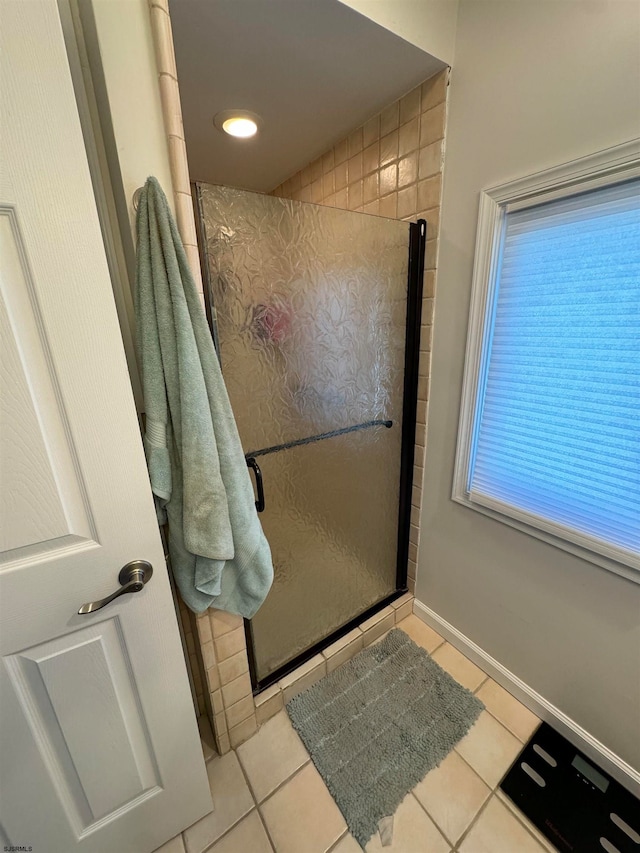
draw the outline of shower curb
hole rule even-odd
[[[218,753],[223,754],[235,748],[255,734],[259,727],[280,711],[289,700],[365,648],[380,639],[399,622],[414,612],[414,594],[408,592],[389,605],[273,685],[253,696],[243,621],[241,617],[213,609],[197,616],[196,623],[209,693],[205,703]]]

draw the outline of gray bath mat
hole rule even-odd
[[[395,628],[378,644],[366,649],[317,683],[292,699],[286,706],[289,716],[341,811],[353,836],[364,847],[383,817],[393,814],[404,797],[428,772],[439,764],[466,733],[484,708],[482,702],[460,685],[402,631]]]

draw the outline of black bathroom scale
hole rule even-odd
[[[609,776],[549,725],[542,723],[519,755],[500,785],[503,791],[519,809],[559,851],[575,853],[640,853],[640,801],[615,780]]]

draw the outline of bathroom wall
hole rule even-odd
[[[359,127],[320,157],[272,191],[277,196],[405,220],[424,218],[427,222],[427,243],[422,320],[414,478],[412,501],[409,571],[409,589],[414,590],[420,533],[419,526],[426,433],[426,418],[429,394],[430,358],[433,308],[438,251],[441,178],[444,150],[448,69],[432,77]]]
[[[458,0],[340,0],[345,4],[411,43],[451,66],[454,57],[456,25],[458,6]]]
[[[462,0],[459,11],[455,64],[451,78],[434,333],[432,372],[417,592],[416,597],[628,763],[640,769],[640,586],[452,501],[451,493],[480,190],[638,137],[640,117],[640,6],[635,2],[596,0],[590,2],[522,0],[517,3],[494,0]]]
[[[100,105],[108,112],[117,149],[117,155],[121,181],[126,199],[130,201],[136,188],[142,185],[149,174],[155,175],[165,189],[170,205],[174,208],[168,146],[163,121],[160,93],[158,86],[151,24],[147,0],[129,0],[125,3],[115,3],[111,0],[91,0],[97,38],[97,45],[88,44],[99,52],[98,61],[101,65],[107,94],[107,103]],[[134,213],[130,205],[130,215],[133,227]]]

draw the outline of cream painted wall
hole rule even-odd
[[[451,501],[452,480],[480,190],[622,142],[640,134],[640,5],[634,0],[552,0],[461,0],[449,103],[434,337],[417,597],[635,768],[640,768],[640,586]]]
[[[453,64],[458,0],[340,0],[345,4],[409,42],[450,65]]]
[[[174,210],[174,204],[167,143],[163,120],[148,0],[91,0],[110,112],[123,187],[132,224],[134,217],[131,201],[134,191],[141,186],[149,175],[155,175],[164,189],[170,205]]]
[[[67,38],[79,105],[96,191],[124,344],[137,406],[142,411],[142,395],[135,354],[135,325],[132,290],[135,273],[135,212],[132,201],[135,190],[143,185],[148,175],[156,175],[163,185],[170,205],[175,209],[166,132],[164,127],[151,20],[147,0],[61,0],[60,7]]]

